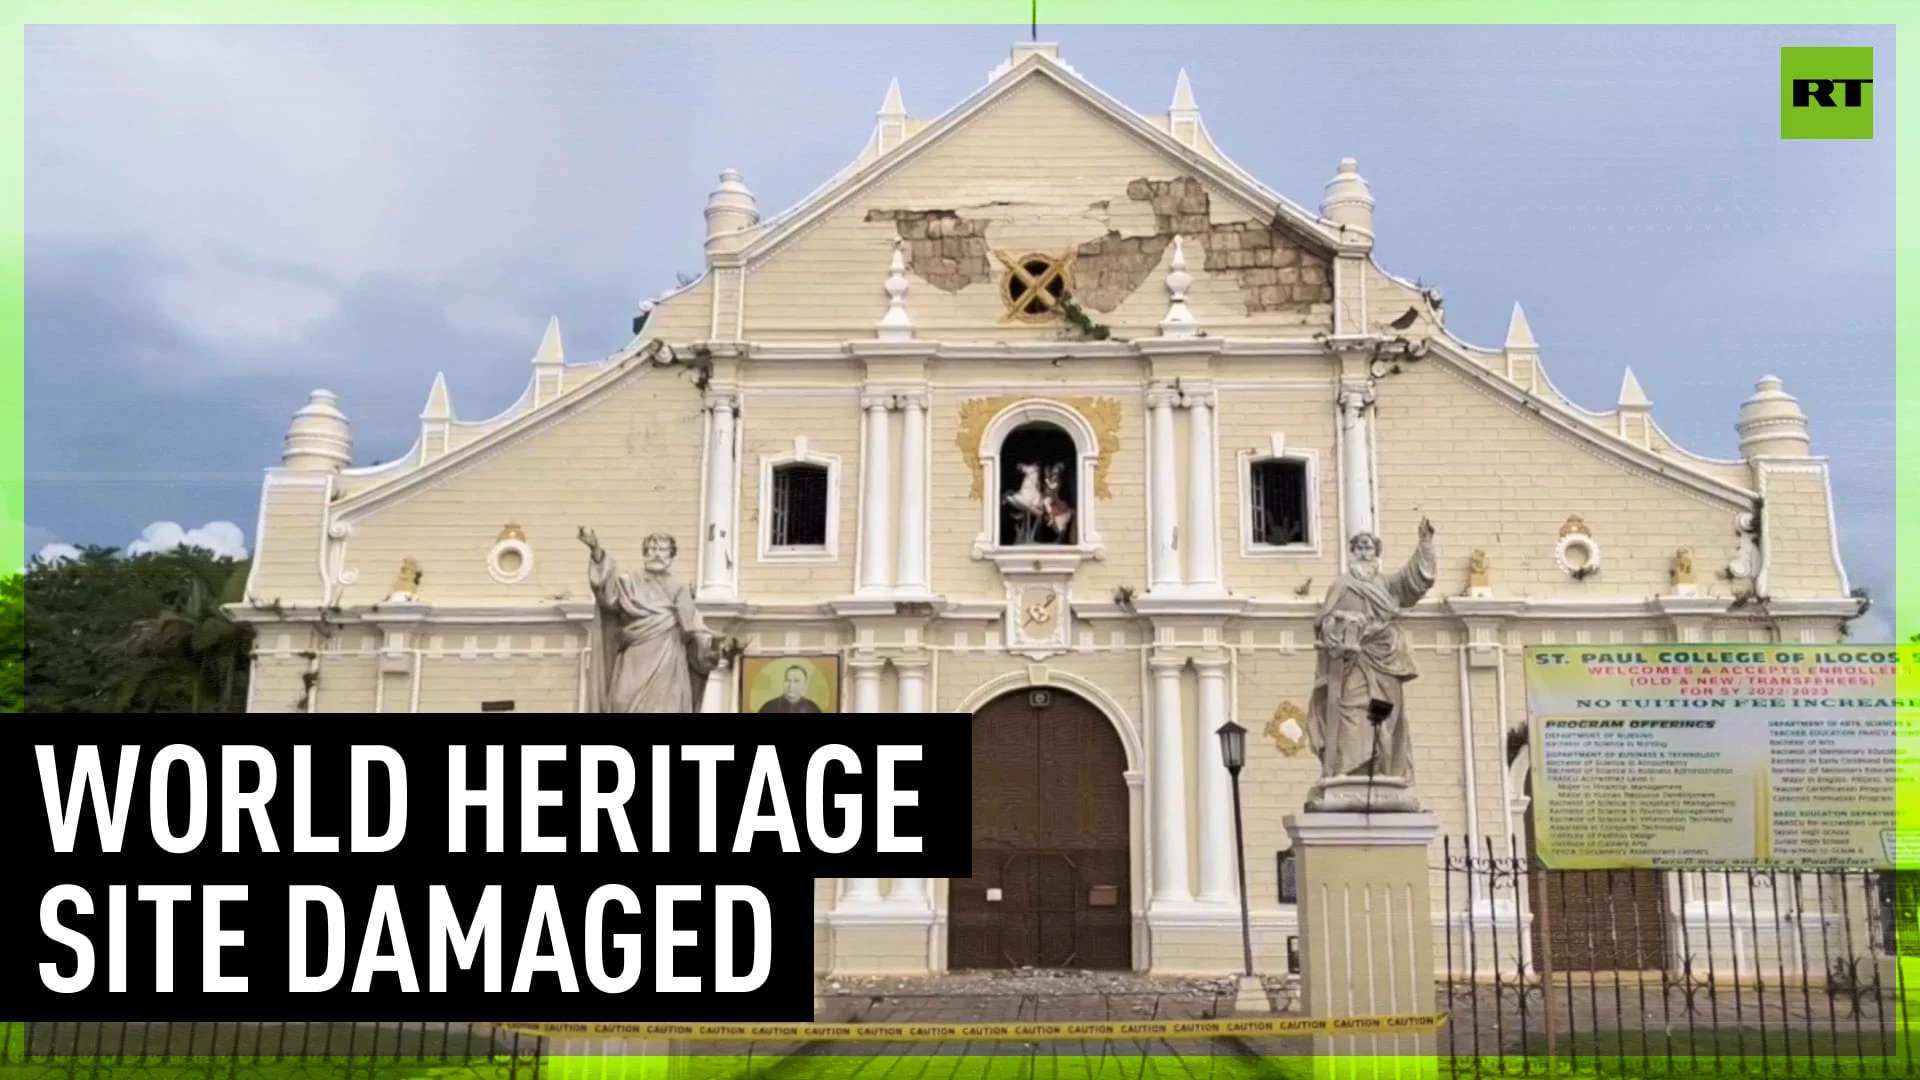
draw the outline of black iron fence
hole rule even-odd
[[[1640,1076],[1737,1072],[1744,1075],[1920,1075],[1912,1043],[1920,1002],[1909,1008],[1899,956],[1915,951],[1914,875],[1839,869],[1812,871],[1736,868],[1665,870],[1545,870],[1524,855],[1517,843],[1447,841],[1443,845],[1444,975],[1439,998],[1451,1021],[1439,1039],[1458,1076],[1540,1072],[1548,1066]]]

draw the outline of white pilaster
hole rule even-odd
[[[843,880],[840,901],[838,907],[842,909],[853,907],[868,906],[879,903],[882,899],[879,889],[879,878],[848,878]]]
[[[731,662],[723,658],[708,676],[698,708],[699,713],[726,713],[732,711],[730,707],[730,687],[732,679]]]
[[[926,569],[927,516],[926,511],[926,426],[925,403],[921,396],[910,394],[902,398],[903,422],[901,447],[897,565],[894,579],[896,592],[919,597],[929,592]]]
[[[1375,533],[1371,456],[1370,415],[1373,393],[1369,386],[1345,387],[1339,392],[1341,473],[1345,535],[1341,538],[1343,551],[1347,540],[1361,532]]]
[[[1228,719],[1227,662],[1224,658],[1199,658],[1194,661],[1198,677],[1198,722],[1195,735],[1197,753],[1199,865],[1199,900],[1204,903],[1229,904],[1237,901],[1237,867],[1233,831],[1231,779],[1226,769],[1217,732]]]
[[[1156,657],[1149,660],[1152,684],[1151,739],[1152,755],[1149,768],[1152,809],[1151,831],[1152,851],[1152,906],[1160,908],[1190,908],[1193,899],[1188,869],[1185,777],[1180,682],[1184,659]]]
[[[1218,520],[1217,492],[1218,480],[1215,460],[1211,397],[1208,393],[1188,395],[1189,428],[1188,529],[1185,547],[1188,555],[1186,584],[1190,590],[1199,593],[1215,593],[1220,591],[1217,536]]]
[[[1174,466],[1173,410],[1175,394],[1172,390],[1156,389],[1148,393],[1150,436],[1149,516],[1151,525],[1149,590],[1155,592],[1176,591],[1181,584],[1176,545],[1177,511]]]
[[[877,713],[881,711],[881,676],[884,664],[878,660],[856,660],[849,664],[852,677],[852,713]]]
[[[706,405],[712,417],[708,450],[707,495],[703,534],[704,550],[701,566],[702,574],[699,591],[702,600],[730,600],[736,597],[733,536],[735,491],[739,466],[735,458],[735,401],[731,395],[716,394],[708,398]]]
[[[928,662],[924,660],[910,659],[896,659],[894,663],[896,670],[898,698],[898,706],[896,711],[904,713],[926,712],[926,701]]]
[[[916,658],[895,658],[894,663],[896,672],[898,699],[896,711],[903,713],[917,713],[926,711],[928,661]],[[894,879],[889,901],[901,907],[927,911],[931,910],[930,880],[923,878]],[[903,452],[903,458],[911,459]]]
[[[891,402],[889,397],[876,396],[863,398],[862,404],[867,413],[862,467],[863,495],[861,509],[861,560],[858,593],[862,595],[884,594],[890,591],[891,547],[888,506],[890,467],[888,414]]]

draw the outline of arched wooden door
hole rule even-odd
[[[1130,968],[1129,808],[1124,747],[1106,717],[1084,699],[1055,688],[1021,690],[993,700],[973,715],[972,877],[950,882],[948,967],[955,969],[1046,967],[1122,970]]]

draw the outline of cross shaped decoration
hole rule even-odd
[[[1015,258],[997,250],[994,255],[1009,270],[1002,285],[1002,295],[1008,309],[1005,318],[1009,320],[1044,321],[1056,315],[1069,288],[1068,271],[1075,252],[1070,250],[1060,255],[1029,254]]]

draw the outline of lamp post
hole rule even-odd
[[[1246,865],[1242,805],[1239,780],[1245,762],[1246,744],[1246,728],[1229,719],[1217,730],[1223,762],[1230,775],[1233,803],[1235,846],[1242,928],[1244,968],[1239,984],[1236,1006],[1238,1012],[1267,1011],[1267,1001],[1264,988],[1255,975],[1251,942],[1249,900],[1246,882]]]

